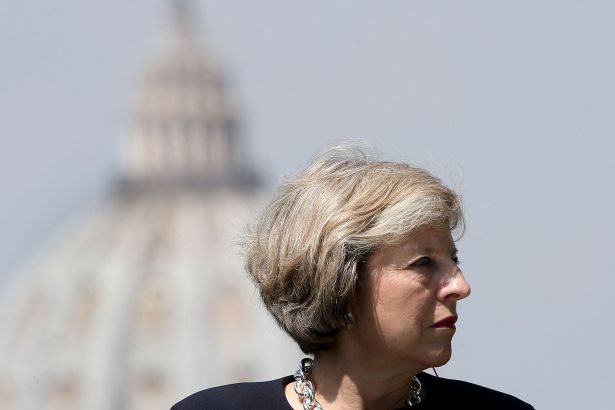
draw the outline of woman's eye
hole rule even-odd
[[[455,264],[458,265],[461,263],[460,259],[456,256],[455,255],[452,259]]]
[[[429,266],[432,262],[431,258],[427,257],[422,257],[413,263],[413,266],[421,267],[424,266]]]

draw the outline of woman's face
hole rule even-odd
[[[360,348],[387,366],[393,363],[403,366],[415,366],[421,369],[445,364],[451,357],[451,341],[455,331],[456,303],[470,294],[470,288],[458,266],[457,252],[450,233],[431,227],[425,227],[418,230],[401,245],[385,247],[371,254],[367,262],[358,299],[358,303],[354,308],[355,324],[349,331]]]

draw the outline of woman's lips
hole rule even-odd
[[[457,316],[449,316],[435,323],[430,327],[434,328],[445,328],[456,329],[455,324],[458,318]]]

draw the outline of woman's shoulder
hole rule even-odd
[[[255,409],[286,410],[290,409],[283,393],[284,387],[288,382],[288,376],[284,378],[262,382],[250,382],[225,385],[207,389],[200,391],[189,396],[174,405],[170,410],[200,410],[204,409],[213,410]]]
[[[425,387],[426,395],[426,401],[435,404],[442,404],[455,405],[462,408],[483,409],[520,410],[531,410],[534,408],[529,404],[511,395],[479,385],[463,381],[436,377],[426,373],[421,373],[419,378]]]

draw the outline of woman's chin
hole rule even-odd
[[[444,365],[450,361],[451,356],[449,353],[449,355],[445,357],[439,358],[439,360],[434,361],[434,362],[431,367],[439,367]]]
[[[430,352],[429,357],[429,363],[427,367],[439,367],[444,365],[450,361],[452,354],[452,350],[449,345],[449,347],[440,349]]]

